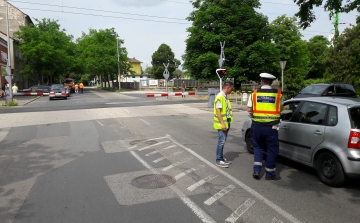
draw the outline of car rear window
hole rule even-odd
[[[311,85],[303,89],[300,93],[301,94],[308,94],[321,95],[325,90],[326,89],[330,86],[328,85]]]
[[[360,107],[354,107],[349,109],[349,113],[351,122],[351,125],[352,129],[360,129]]]

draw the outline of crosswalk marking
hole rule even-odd
[[[195,169],[196,168],[191,168],[179,174],[174,177],[177,181],[178,180],[190,173],[191,173],[200,168],[205,167],[205,165],[200,165],[199,168]]]
[[[176,145],[172,145],[167,147],[166,147],[162,149],[156,150],[145,155],[145,156],[149,156],[157,153],[168,149],[176,147]]]
[[[179,151],[174,153],[170,156],[166,157],[162,157],[153,161],[155,163],[157,163],[168,158],[170,158],[180,154],[184,152],[185,151]]]
[[[156,146],[166,143],[170,142],[168,141],[165,141],[161,142],[151,145],[138,149],[140,151],[142,151],[146,149],[149,149]]]
[[[249,198],[238,208],[225,220],[226,222],[235,223],[255,202],[255,200]]]
[[[173,168],[192,159],[193,159],[193,157],[190,157],[186,158],[183,160],[170,165],[162,169],[163,172],[164,170],[164,172]]]
[[[209,205],[213,204],[216,201],[234,189],[235,189],[235,186],[233,185],[229,185],[205,201],[204,204]]]
[[[273,219],[272,223],[282,223],[284,222],[278,219],[274,218]]]
[[[207,182],[217,177],[219,175],[213,175],[213,174],[201,180],[196,183],[195,183],[187,188],[189,191],[193,191]]]

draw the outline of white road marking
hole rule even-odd
[[[145,156],[149,156],[157,153],[161,151],[162,151],[172,148],[176,147],[178,145],[172,145],[167,147],[166,147],[162,149],[156,150],[145,155]]]
[[[175,192],[182,202],[192,210],[194,214],[198,216],[204,223],[216,223],[216,221],[203,210],[187,197],[183,192],[173,185],[169,186],[169,188]],[[148,163],[139,156],[138,155],[135,151],[130,151],[131,154],[141,163],[148,169],[155,174],[159,174],[159,172],[151,167]]]
[[[266,204],[271,208],[288,220],[291,222],[296,223],[301,223],[301,221],[300,221],[289,213],[284,210],[271,201],[266,198],[253,189],[248,186],[237,179],[228,173],[214,165],[214,164],[204,158],[189,148],[186,147],[178,142],[169,135],[167,135],[169,139],[173,141],[174,143],[183,148],[191,154],[206,164],[226,177],[231,180],[239,186],[241,187],[249,193]]]
[[[179,151],[174,153],[170,156],[166,157],[162,157],[157,159],[152,162],[157,163],[168,158],[170,158],[179,154],[183,153],[185,151]]]
[[[142,119],[140,119],[141,121],[148,125],[152,125],[150,123]]]
[[[278,219],[274,218],[272,222],[273,223],[282,223],[284,222]]]
[[[217,177],[219,175],[213,175],[213,174],[195,183],[187,188],[189,191],[193,191],[207,182]]]
[[[149,139],[144,141],[144,142],[148,142],[149,141],[161,139],[167,138],[169,137],[159,137],[157,138]],[[136,145],[129,147],[128,150],[131,150],[137,147],[137,145]],[[175,144],[174,146],[176,146]]]
[[[139,151],[143,151],[143,150],[151,148],[165,143],[168,143],[170,141],[164,141],[162,142],[161,142],[151,145],[138,149]]]
[[[97,120],[97,123],[102,126],[104,126],[101,122]]]
[[[235,223],[241,216],[242,215],[255,203],[255,200],[249,198],[249,199],[246,200],[244,204],[243,204],[238,208],[225,220],[226,222]]]
[[[216,201],[234,189],[235,189],[235,186],[234,185],[230,185],[226,187],[225,188],[218,192],[214,195],[205,201],[204,204],[209,205],[213,204]]]
[[[173,168],[192,159],[193,159],[193,157],[190,157],[186,158],[183,160],[172,164],[162,169],[163,172],[164,170],[164,172]]]
[[[178,180],[187,175],[188,174],[189,174],[197,170],[197,169],[193,168],[191,168],[179,174],[174,177],[177,181]],[[205,165],[200,165],[198,169],[203,167],[205,167]]]
[[[128,114],[131,113],[126,109],[123,110]]]

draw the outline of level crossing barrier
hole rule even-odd
[[[170,93],[159,93],[147,94],[147,97],[162,97],[175,96],[196,95],[208,95],[208,93],[206,92],[183,92],[185,93],[181,92],[172,92]]]
[[[50,93],[42,92],[16,92],[18,93],[13,93],[13,96],[48,96],[49,94]]]

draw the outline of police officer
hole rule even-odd
[[[276,159],[279,152],[278,132],[277,130],[280,120],[280,114],[282,107],[282,94],[281,90],[272,89],[271,84],[276,77],[267,73],[260,73],[261,83],[261,88],[254,90],[252,94],[249,98],[247,107],[251,117],[252,117],[252,124],[251,128],[253,147],[254,145],[254,158],[253,177],[259,181],[263,158],[263,153],[266,152],[267,154],[265,170],[266,170],[265,180],[280,180],[281,178],[275,174],[276,166]]]

